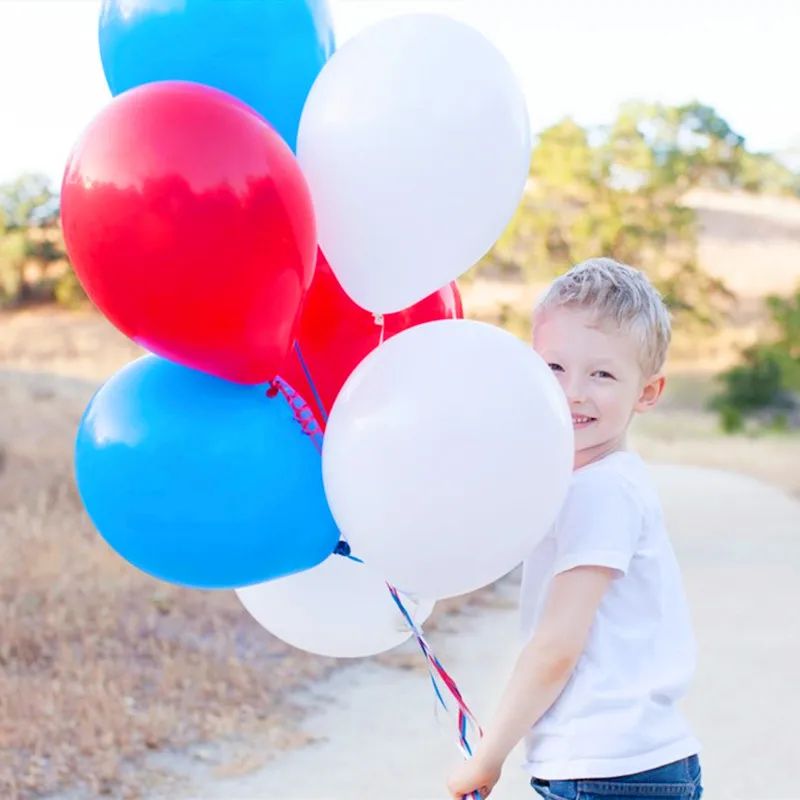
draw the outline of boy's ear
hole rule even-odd
[[[663,393],[666,382],[666,378],[662,373],[651,378],[644,386],[635,407],[636,413],[644,413],[652,409],[659,401]]]

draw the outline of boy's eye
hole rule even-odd
[[[595,375],[601,378],[608,379],[614,379],[614,376],[610,373],[604,370],[600,370],[595,372]]]
[[[555,372],[558,371],[563,371],[563,369],[560,364],[554,363],[549,363],[548,365],[551,370]]]

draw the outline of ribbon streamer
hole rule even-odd
[[[280,393],[286,400],[294,412],[295,419],[301,427],[303,433],[309,436],[320,454],[322,450],[323,433],[312,410],[301,396],[284,381],[280,378],[275,378],[272,382],[270,388],[267,392],[267,397],[275,397]]]
[[[465,759],[471,758],[473,752],[470,742],[470,731],[476,732],[478,737],[482,737],[483,733],[475,717],[467,705],[456,683],[433,652],[422,631],[404,605],[396,588],[387,583],[388,590],[416,640],[423,655],[437,700],[446,713],[452,717],[451,706],[445,698],[445,690],[458,710],[455,716],[458,732],[458,745]],[[318,450],[322,451],[323,433],[312,411],[304,400],[280,378],[276,378],[267,394],[274,397],[279,392],[286,398],[295,413],[295,417],[306,435],[310,436]],[[295,343],[295,350],[324,420],[327,422],[327,416],[299,346]],[[352,554],[350,546],[345,540],[340,540],[333,553],[360,563],[364,562]],[[383,340],[383,317],[376,318],[376,324],[381,325],[381,344]],[[472,800],[483,800],[478,792],[473,792]]]
[[[457,708],[456,720],[458,732],[458,745],[465,759],[470,758],[473,753],[469,737],[470,731],[477,733],[478,738],[483,735],[482,729],[464,699],[456,683],[433,652],[423,633],[403,603],[396,588],[387,583],[387,588],[415,638],[425,659],[434,692],[441,707],[452,717],[451,707],[446,700],[442,685],[454,702]],[[362,560],[352,555],[348,542],[341,540],[337,546],[335,553],[361,563]],[[476,791],[472,796],[476,800],[483,800]]]

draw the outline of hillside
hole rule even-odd
[[[724,280],[730,289],[744,301],[761,298],[770,293],[785,294],[794,290],[800,281],[800,200],[749,195],[741,193],[724,194],[698,191],[686,197],[687,204],[697,212],[700,225],[700,258],[703,265],[711,274]]]
[[[692,360],[704,369],[717,369],[729,362],[737,347],[750,343],[757,335],[763,322],[764,298],[770,294],[787,294],[800,285],[800,200],[733,193],[695,191],[686,196],[686,203],[698,213],[699,262],[709,274],[722,280],[735,295],[728,326],[715,333],[704,333],[701,341],[694,333],[691,339],[678,337],[674,354],[684,367]],[[515,330],[520,331],[544,283],[526,284],[516,281],[479,278],[463,287],[465,307],[469,314],[497,322],[509,317],[516,319]]]

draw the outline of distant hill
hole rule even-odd
[[[721,278],[737,298],[727,326],[715,332],[678,334],[673,345],[672,358],[675,363],[691,363],[700,368],[712,371],[725,368],[736,359],[739,348],[753,343],[764,330],[765,314],[764,298],[770,294],[788,294],[800,286],[800,200],[733,193],[695,191],[686,197],[686,203],[698,213],[700,263],[709,274]],[[462,290],[466,312],[470,315],[503,325],[527,339],[529,312],[546,283],[527,284],[519,280],[483,278],[463,283]]]
[[[800,285],[800,200],[733,193],[695,191],[686,197],[686,204],[697,212],[699,227],[699,257],[704,270],[719,278],[739,297],[742,309],[754,310],[768,293],[787,294]],[[531,286],[512,281],[483,278],[464,288],[465,302],[471,311],[479,313],[500,305],[509,305],[521,310],[529,308],[544,284]]]
[[[785,294],[794,290],[800,283],[800,200],[750,195],[742,193],[720,193],[696,191],[686,197],[686,203],[698,213],[700,227],[699,254],[702,265],[711,274],[724,280],[728,287],[743,300],[760,299],[769,294]]]

